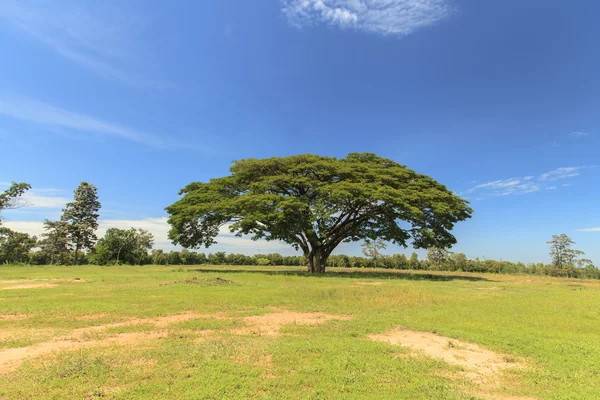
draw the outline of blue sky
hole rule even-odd
[[[372,151],[433,177],[472,202],[474,218],[456,227],[457,250],[470,256],[523,261],[549,261],[547,242],[553,234],[568,233],[595,263],[600,265],[600,71],[600,3],[593,0],[562,1],[552,0],[285,0],[200,2],[196,1],[53,1],[1,0],[0,13],[0,182],[27,181],[34,186],[27,199],[32,207],[4,213],[7,227],[38,234],[43,218],[55,218],[80,181],[85,180],[97,185],[103,206],[101,228],[140,226],[155,232],[158,247],[168,249],[164,207],[177,200],[177,191],[188,183],[225,175],[233,159],[312,153],[342,157],[353,151]],[[235,252],[277,251],[290,254],[287,245],[251,241],[224,235],[214,249]],[[360,254],[358,244],[342,246],[343,253]]]

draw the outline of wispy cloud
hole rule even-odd
[[[470,189],[467,193],[479,192],[486,196],[506,196],[514,194],[521,194],[537,192],[541,190],[541,187],[538,183],[518,178],[510,178],[503,180],[498,180],[478,185]]]
[[[487,182],[471,188],[465,193],[470,194],[476,192],[480,197],[476,198],[479,200],[489,197],[505,196],[519,194],[524,194],[538,192],[542,190],[557,190],[559,185],[550,185],[549,182],[575,177],[580,175],[581,171],[587,168],[594,168],[594,166],[580,166],[576,167],[562,167],[542,174],[537,177],[533,176],[525,176],[521,178],[512,178]],[[570,184],[561,184],[560,187],[565,187],[570,186]]]
[[[539,180],[544,181],[553,181],[563,179],[580,175],[580,170],[586,167],[564,167],[542,174],[539,178]]]
[[[589,132],[581,131],[574,131],[576,132],[571,132],[569,135],[570,137],[579,138],[587,136],[591,135],[590,134]]]
[[[60,209],[64,208],[67,202],[73,201],[65,197],[57,196],[50,196],[39,193],[42,192],[37,190],[35,191],[31,191],[26,193],[22,196],[23,202],[28,208],[41,208]]]
[[[25,192],[21,197],[22,203],[26,208],[41,208],[60,209],[64,208],[65,204],[70,201],[68,198],[55,195],[58,193],[63,191],[59,189],[49,188],[39,188]],[[11,182],[0,182],[0,191],[10,186]]]
[[[579,229],[576,231],[581,232],[600,232],[600,227],[595,227],[597,228],[589,228]]]
[[[88,134],[93,134],[116,137],[154,147],[172,147],[173,145],[154,135],[143,133],[130,128],[66,110],[28,98],[20,97],[12,97],[9,99],[0,98],[0,114],[11,118],[45,127],[47,131],[65,130]]]
[[[143,47],[139,39],[147,26],[147,21],[136,15],[132,15],[122,8],[111,8],[102,2],[88,3],[86,8],[79,3],[68,0],[57,2],[48,0],[3,0],[0,9],[0,20],[4,20],[16,27],[61,56],[70,60],[105,78],[120,81],[137,87],[170,87],[170,83],[149,79],[136,71],[143,70],[148,73],[146,66],[152,64],[144,61],[151,57]]]
[[[282,11],[292,25],[299,27],[320,23],[329,25],[344,29],[353,29],[387,35],[403,36],[425,27],[435,24],[451,15],[455,11],[447,0],[283,0]]]

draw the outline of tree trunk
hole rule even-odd
[[[121,249],[122,251],[123,246],[121,246],[118,251],[116,259],[116,261],[115,265],[118,265],[119,264],[119,260]]]
[[[74,257],[74,261],[73,265],[78,265],[78,256],[79,248],[80,246],[78,242],[76,245]]]
[[[315,274],[320,274],[325,273],[326,264],[329,254],[325,254],[320,251],[315,251],[310,254],[306,255],[308,262],[308,272]]]

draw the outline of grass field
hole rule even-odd
[[[0,272],[0,399],[82,399],[87,398],[152,399],[477,399],[600,399],[600,282],[540,277],[450,273],[437,274],[400,271],[330,269],[326,276],[310,277],[296,268],[172,267],[1,267]]]

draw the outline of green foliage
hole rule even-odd
[[[35,247],[38,239],[34,236],[32,237],[25,233],[16,232],[4,227],[0,227],[0,264],[9,263],[25,263],[29,262],[30,254],[31,249]]]
[[[100,239],[95,247],[92,257],[92,262],[100,265],[126,263],[132,265],[145,263],[149,257],[147,253],[151,250],[154,243],[154,237],[152,233],[142,229],[131,228],[127,230],[115,228],[109,228],[103,238]]]
[[[97,221],[99,216],[98,212],[101,206],[98,200],[97,189],[95,186],[83,181],[74,192],[74,201],[67,203],[60,221],[68,223],[67,229],[69,241],[74,245],[74,265],[78,265],[78,255],[80,250],[91,249],[94,245],[97,239],[96,232],[98,225]]]
[[[429,262],[429,266],[431,270],[445,270],[448,262],[449,255],[447,250],[443,248],[435,247],[430,247],[427,252],[427,261]]]
[[[194,182],[180,191],[183,198],[165,209],[170,215],[169,222],[172,227],[169,234],[174,243],[189,248],[213,245],[221,227],[229,223],[229,230],[239,235],[251,235],[253,239],[280,240],[302,251],[308,261],[311,272],[324,273],[326,262],[331,253],[340,243],[381,239],[404,247],[411,243],[414,248],[449,247],[457,241],[450,232],[456,223],[469,218],[472,212],[465,201],[428,176],[417,173],[393,161],[368,153],[351,153],[345,158],[339,159],[314,155],[301,155],[281,158],[249,159],[234,162],[229,176],[212,179],[209,183]]]
[[[267,258],[258,258],[255,260],[257,265],[262,266],[270,265],[271,263],[271,261]]]
[[[69,224],[64,221],[53,221],[45,220],[44,224],[45,232],[42,236],[43,239],[39,242],[39,246],[47,263],[54,265],[54,264],[65,265],[71,262],[70,254],[72,247],[69,241],[68,233],[69,231]]]
[[[588,260],[579,260],[579,256],[584,255],[584,252],[580,250],[576,250],[571,248],[575,243],[570,237],[565,234],[553,235],[552,240],[547,242],[550,246],[550,254],[552,258],[552,263],[555,268],[563,272],[567,276],[572,275],[574,271],[581,261],[587,264]]]
[[[20,201],[20,199],[27,190],[31,189],[31,185],[24,183],[20,183],[12,182],[11,186],[6,190],[0,194],[0,213],[2,210],[18,208],[24,205]],[[2,221],[0,217],[0,225]]]
[[[361,249],[364,255],[372,259],[376,268],[379,259],[384,256],[380,252],[380,250],[385,250],[387,246],[385,242],[381,239],[377,239],[375,240],[368,240],[361,244]]]

